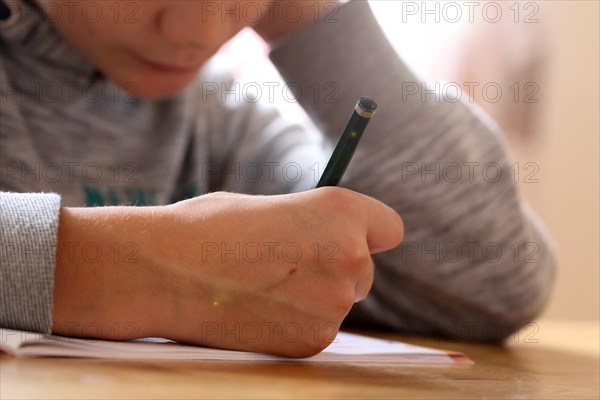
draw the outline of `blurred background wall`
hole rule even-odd
[[[422,80],[431,84],[455,82],[464,87],[464,94],[490,114],[505,134],[511,155],[515,162],[513,172],[524,197],[547,227],[557,248],[559,259],[559,272],[552,299],[543,317],[562,319],[598,321],[600,313],[599,236],[600,215],[599,182],[600,125],[599,2],[570,0],[536,1],[435,1],[370,0],[372,9],[397,52]],[[245,73],[254,80],[272,81],[275,71],[266,65],[267,48],[251,30],[245,30],[222,50],[225,60],[244,68],[236,72],[241,78]],[[293,104],[282,102],[292,112],[296,111]],[[265,58],[255,57],[262,51]]]

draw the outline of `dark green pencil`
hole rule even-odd
[[[367,125],[374,113],[377,107],[375,101],[368,97],[361,97],[358,102],[337,144],[320,180],[317,185],[317,188],[325,186],[337,186],[342,178],[352,158],[361,137]]]

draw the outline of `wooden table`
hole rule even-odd
[[[408,398],[415,399],[478,398],[501,399],[599,399],[599,386],[598,323],[574,324],[554,322],[539,322],[511,338],[505,347],[441,341],[436,339],[401,336],[409,342],[432,347],[463,351],[475,361],[475,365],[458,365],[326,364],[214,362],[183,362],[127,361],[80,359],[14,359],[3,355],[0,361],[0,399],[17,398],[93,399],[114,398],[126,399],[169,398]],[[373,333],[374,336],[394,338],[391,334]]]

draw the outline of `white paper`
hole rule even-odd
[[[438,363],[443,364],[468,363],[472,362],[460,353],[448,353],[444,351],[417,346],[395,341],[380,339],[344,332],[340,332],[330,346],[316,356],[300,359],[292,359],[256,353],[226,350],[184,345],[160,338],[150,338],[123,342],[73,338],[4,329],[0,329],[0,350],[18,357],[39,357],[44,356],[67,357],[137,359],[247,361],[326,362],[421,363]]]

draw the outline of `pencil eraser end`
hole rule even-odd
[[[361,109],[365,111],[365,112],[372,113],[377,109],[377,105],[375,101],[369,97],[365,96],[364,96],[359,99],[359,100],[358,104]]]

